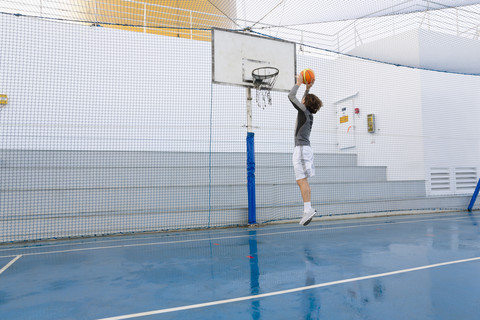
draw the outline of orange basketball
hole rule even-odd
[[[303,78],[303,83],[305,84],[309,84],[315,79],[315,75],[313,71],[314,70],[309,69],[305,69],[301,71],[301,74]]]

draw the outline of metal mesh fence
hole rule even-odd
[[[125,1],[122,11],[115,11],[118,4],[95,1],[95,11],[85,0],[79,7],[43,1],[40,9],[27,2],[21,16],[5,11],[0,17],[0,200],[0,242],[181,229],[247,225],[245,88],[212,84],[210,29],[217,26],[232,27],[232,19],[206,19],[222,14],[199,8],[192,10]],[[317,81],[312,91],[324,100],[324,106],[315,117],[311,140],[315,156],[316,176],[311,179],[312,203],[322,214],[333,215],[376,212],[466,208],[477,181],[480,155],[478,136],[480,77],[472,75],[431,71],[413,66],[405,68],[341,54],[297,40],[297,69],[310,68],[316,71]],[[272,107],[253,109],[255,140],[257,219],[259,223],[296,219],[302,215],[303,206],[292,168],[293,135],[296,113],[285,93],[272,92]],[[404,37],[407,42],[380,43],[401,57],[406,43],[416,43],[416,54],[434,56],[428,44],[438,38],[438,34],[416,28]],[[150,29],[147,6],[165,9],[150,21],[157,26]],[[473,41],[466,44],[476,53],[476,38],[453,41]],[[165,11],[174,12],[174,23],[159,23],[170,19]],[[447,45],[451,39],[445,36],[440,39]],[[291,40],[285,27],[283,39]],[[218,9],[236,12],[231,6]],[[119,14],[129,7],[128,15]],[[368,132],[372,123],[376,130]]]

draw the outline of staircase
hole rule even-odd
[[[0,158],[0,242],[19,241],[179,229],[219,227],[247,224],[247,211],[246,153],[147,152],[143,151],[55,151],[1,150]],[[426,197],[424,180],[402,181],[387,181],[386,166],[358,166],[355,154],[315,154],[316,176],[309,179],[312,190],[312,204],[321,214],[336,215],[384,211],[439,209],[466,209],[470,200],[468,196],[448,196]],[[303,212],[303,204],[298,186],[295,181],[290,154],[258,153],[256,157],[256,202],[258,223],[283,220],[298,219]]]

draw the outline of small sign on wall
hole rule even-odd
[[[5,94],[0,94],[0,105],[4,105],[8,104],[8,96]]]
[[[367,122],[368,132],[371,133],[375,133],[375,115],[373,114],[368,114],[367,117]]]

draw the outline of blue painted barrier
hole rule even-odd
[[[472,211],[472,209],[474,205],[480,189],[480,178],[477,184],[476,188],[473,194],[472,198],[468,207],[468,211]]]
[[[248,224],[256,224],[256,206],[255,183],[255,164],[254,141],[254,132],[248,132],[247,135],[247,177],[248,199]]]

